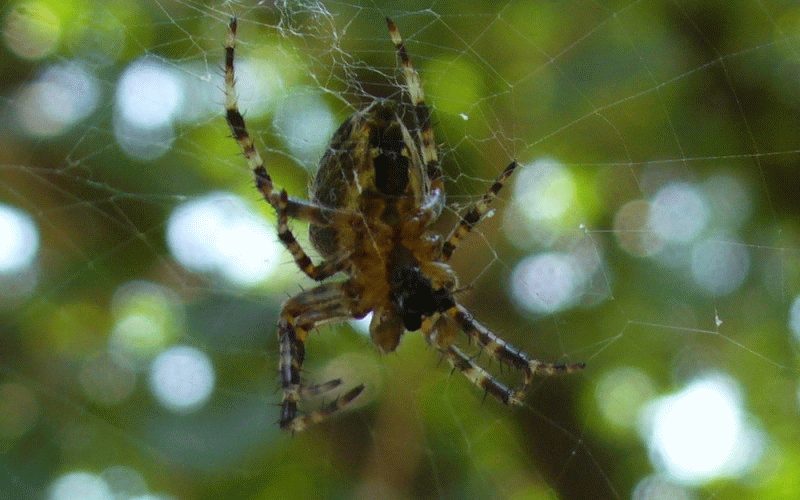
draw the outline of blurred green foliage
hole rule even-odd
[[[725,372],[741,385],[746,410],[765,433],[765,455],[748,475],[697,487],[696,498],[797,498],[797,345],[786,325],[798,288],[799,223],[800,7],[782,1],[591,2],[418,3],[401,11],[389,4],[295,3],[275,7],[245,3],[141,2],[44,3],[61,21],[61,37],[52,55],[27,61],[0,45],[0,101],[5,131],[0,136],[0,202],[25,210],[36,220],[42,239],[35,292],[4,303],[0,325],[2,383],[26,388],[31,400],[30,428],[18,435],[0,436],[0,489],[9,498],[41,498],[59,475],[80,469],[98,474],[112,466],[125,465],[140,473],[151,492],[182,498],[630,498],[637,483],[655,471],[635,425],[618,426],[603,416],[598,385],[617,368],[633,368],[644,374],[655,396],[675,391],[692,376],[709,371]],[[418,335],[408,334],[396,354],[381,356],[351,326],[324,327],[309,340],[307,375],[344,368],[369,385],[365,404],[299,436],[278,433],[275,323],[282,300],[306,286],[286,256],[279,277],[253,290],[237,290],[213,277],[191,275],[171,259],[163,236],[170,211],[184,200],[216,189],[239,193],[267,218],[274,217],[251,186],[250,176],[224,121],[220,78],[227,19],[239,16],[241,57],[254,53],[299,66],[286,78],[287,92],[309,88],[322,95],[339,121],[374,96],[394,95],[395,57],[382,18],[393,16],[427,88],[448,181],[449,200],[463,206],[474,199],[511,159],[555,158],[568,168],[576,182],[576,211],[551,226],[549,242],[527,250],[511,244],[497,217],[487,219],[453,259],[466,291],[462,300],[482,322],[537,358],[588,362],[583,374],[538,381],[524,408],[506,408],[483,396],[439,360]],[[625,203],[652,196],[660,178],[699,183],[720,172],[740,180],[754,199],[754,211],[737,235],[753,263],[746,282],[731,294],[714,298],[697,289],[687,271],[622,251],[613,232],[615,215]],[[149,395],[146,366],[136,367],[135,389],[125,400],[107,406],[87,398],[80,379],[87,359],[105,351],[114,323],[113,294],[131,280],[147,280],[177,294],[181,312],[169,319],[168,343],[190,344],[210,356],[217,371],[216,390],[207,406],[192,415],[169,414]],[[115,85],[126,66],[145,56],[173,66],[193,84],[217,85],[217,113],[175,123],[175,140],[165,155],[148,162],[129,159],[118,146],[113,127]],[[507,290],[514,263],[532,252],[576,246],[587,238],[602,264],[600,297],[554,315],[533,317],[516,308]],[[20,92],[48,66],[76,60],[87,66],[101,83],[101,104],[91,116],[55,137],[32,137],[16,119]],[[276,183],[303,197],[310,174],[287,151],[266,115],[248,121]],[[18,415],[26,397],[8,391],[0,403],[8,415]],[[20,4],[7,2],[0,13],[5,18]]]

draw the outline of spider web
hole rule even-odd
[[[406,11],[376,3],[140,2],[62,6],[49,2],[9,2],[2,11],[4,81],[0,103],[5,131],[0,150],[0,301],[3,347],[0,351],[0,474],[4,498],[638,498],[789,498],[797,495],[796,466],[800,453],[793,431],[797,419],[798,255],[799,9],[789,2],[748,0],[732,2],[510,2],[489,7],[423,2]],[[522,164],[487,218],[453,255],[462,288],[459,300],[500,336],[541,360],[588,363],[582,374],[536,380],[523,408],[507,408],[484,396],[441,361],[418,334],[407,334],[396,354],[378,356],[358,323],[322,327],[309,339],[305,378],[368,385],[351,410],[299,436],[279,433],[275,324],[282,300],[309,286],[274,236],[274,216],[252,187],[251,175],[223,121],[222,48],[231,14],[239,17],[238,80],[241,107],[276,184],[301,197],[333,130],[346,116],[375,98],[397,98],[399,75],[383,17],[395,19],[423,81],[447,180],[448,207],[437,228],[446,231],[513,158]],[[471,350],[479,363],[510,384],[521,377]],[[307,249],[303,224],[293,223],[295,233]]]

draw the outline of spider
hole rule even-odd
[[[428,229],[439,216],[445,204],[444,182],[432,131],[430,112],[426,105],[419,75],[412,65],[398,29],[391,19],[386,19],[390,38],[396,49],[405,85],[398,88],[401,96],[397,101],[377,100],[348,117],[336,131],[310,186],[309,202],[289,197],[285,190],[276,190],[238,109],[234,67],[237,20],[232,17],[225,45],[225,106],[228,125],[254,175],[256,187],[276,212],[278,236],[305,275],[319,282],[339,273],[345,275],[344,281],[326,282],[289,298],[283,306],[278,323],[279,375],[283,395],[279,424],[284,431],[299,432],[339,411],[364,391],[363,383],[313,412],[301,412],[297,406],[307,397],[328,392],[343,383],[338,379],[314,386],[305,385],[300,379],[309,331],[323,323],[359,319],[373,313],[369,329],[372,341],[383,353],[395,350],[403,333],[420,330],[429,344],[478,387],[508,405],[519,405],[535,374],[571,373],[583,369],[584,363],[560,364],[537,361],[508,343],[473,318],[470,312],[456,301],[457,277],[447,262],[463,239],[489,211],[489,206],[519,164],[512,160],[482,197],[467,209],[447,238]],[[459,330],[491,357],[523,373],[521,387],[513,390],[499,382],[456,345],[455,338]],[[295,238],[287,223],[290,218],[306,221],[310,226],[310,241],[324,260],[315,265]],[[410,102],[410,124],[403,120],[403,93]]]

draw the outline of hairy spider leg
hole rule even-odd
[[[521,400],[533,380],[534,375],[552,376],[561,373],[573,373],[581,370],[585,367],[585,363],[565,364],[539,361],[531,358],[524,352],[502,339],[476,320],[464,306],[456,304],[444,313],[453,319],[458,327],[465,332],[473,343],[478,345],[488,354],[502,363],[523,371],[524,375],[523,388],[515,395],[516,402]]]
[[[288,226],[288,217],[306,221],[319,226],[327,226],[341,219],[349,221],[353,219],[352,214],[330,209],[288,197],[285,189],[278,192],[273,190],[273,183],[247,129],[244,119],[238,108],[235,80],[234,62],[237,24],[237,18],[232,18],[229,24],[229,30],[225,45],[225,71],[226,119],[233,136],[238,143],[253,173],[256,186],[264,198],[276,210],[278,217],[278,237],[290,252],[299,268],[312,279],[320,281],[342,270],[346,256],[339,256],[315,266],[310,258],[297,241]]]
[[[485,369],[478,365],[469,357],[454,345],[452,344],[443,349],[439,348],[440,353],[473,384],[507,405],[516,404],[520,404],[517,392],[509,388],[492,377]]]
[[[420,149],[426,170],[427,176],[431,180],[430,191],[442,193],[444,186],[430,118],[430,111],[425,102],[424,93],[419,75],[411,63],[402,38],[394,22],[388,16],[386,20],[391,39],[395,47],[402,66],[405,82],[405,87],[414,109],[414,124],[419,141],[421,145]],[[441,204],[436,209],[441,210]]]
[[[454,251],[461,241],[483,218],[489,211],[489,205],[496,197],[499,192],[518,166],[517,161],[512,161],[497,178],[494,183],[481,198],[470,207],[462,217],[460,221],[450,234],[442,247],[441,261],[445,262],[449,261]]]
[[[402,38],[392,19],[386,18],[391,38],[396,47],[397,53],[401,61],[406,83],[406,89],[414,107],[415,124],[421,145],[421,152],[427,169],[428,175],[432,182],[431,190],[443,190],[443,181],[441,177],[441,171],[431,125],[430,112],[424,100],[424,93],[419,75],[411,63]],[[447,262],[460,241],[489,211],[488,206],[511,175],[517,166],[517,162],[511,162],[486,193],[467,211],[457,226],[451,233],[443,246],[442,255],[443,262]]]
[[[313,424],[318,423],[345,406],[359,395],[364,389],[363,383],[318,410],[305,414],[298,413],[298,403],[306,396],[320,393],[335,388],[342,382],[338,379],[309,387],[303,386],[300,376],[305,356],[305,344],[310,330],[323,323],[341,321],[364,315],[356,312],[357,304],[348,282],[321,285],[292,297],[284,304],[278,326],[278,335],[280,351],[279,362],[279,370],[283,395],[279,426],[283,429],[298,433]]]
[[[277,217],[277,228],[278,238],[291,253],[296,263],[305,274],[316,281],[321,281],[343,270],[346,266],[348,261],[349,253],[342,254],[324,261],[318,265],[314,265],[310,258],[303,249],[290,229],[288,225],[288,213],[286,209],[288,198],[285,191],[280,192],[280,204],[276,207]]]
[[[507,405],[522,405],[525,394],[532,382],[534,374],[550,376],[562,373],[572,373],[582,370],[586,363],[564,364],[550,363],[532,359],[525,353],[502,339],[474,319],[467,309],[456,303],[452,308],[444,311],[438,319],[434,315],[424,319],[421,329],[427,341],[441,353],[454,367],[458,369],[475,385]],[[455,346],[453,336],[448,332],[437,332],[449,327],[445,319],[451,319],[459,329],[465,332],[473,343],[478,345],[493,358],[502,363],[523,371],[524,377],[522,388],[518,390],[509,389]]]
[[[516,392],[495,379],[490,373],[476,363],[455,345],[451,334],[442,330],[449,330],[448,316],[433,315],[424,319],[421,328],[427,342],[449,361],[453,368],[458,370],[472,383],[505,404],[511,404],[515,403]]]
[[[239,144],[245,157],[255,176],[257,187],[267,201],[273,204],[273,186],[271,178],[267,173],[262,159],[247,130],[244,119],[238,109],[238,98],[235,89],[235,74],[234,67],[237,21],[235,17],[230,20],[228,34],[225,43],[225,97],[226,119],[233,135]]]

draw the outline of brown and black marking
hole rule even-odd
[[[506,404],[520,404],[534,374],[570,373],[582,369],[584,364],[555,364],[534,360],[481,325],[454,298],[458,280],[447,262],[460,242],[489,211],[489,206],[517,166],[516,161],[508,165],[487,192],[465,212],[446,240],[428,229],[444,208],[443,180],[431,125],[431,119],[418,73],[414,69],[397,26],[387,17],[387,26],[403,71],[404,95],[396,101],[378,100],[347,118],[335,133],[312,182],[308,202],[287,196],[286,190],[275,191],[260,154],[255,147],[237,105],[234,65],[237,20],[231,19],[225,46],[225,102],[227,122],[254,176],[257,189],[276,212],[278,236],[300,269],[317,282],[339,273],[346,277],[342,282],[320,284],[293,297],[284,304],[278,321],[279,371],[283,396],[280,418],[280,428],[297,432],[325,419],[353,401],[365,389],[362,383],[316,411],[302,412],[299,406],[308,396],[328,393],[343,384],[339,379],[308,387],[301,379],[308,332],[322,324],[373,315],[370,326],[371,339],[383,352],[393,352],[405,332],[420,330],[430,344],[474,384]],[[459,330],[491,357],[524,373],[521,388],[513,391],[495,379],[456,346],[456,334]],[[290,218],[306,221],[310,226],[310,240],[324,261],[315,265],[287,225]],[[411,124],[405,124],[403,110],[410,107]]]

